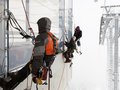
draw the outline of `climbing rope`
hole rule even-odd
[[[25,14],[26,18],[29,28],[28,28],[31,32],[33,35],[32,37],[31,35],[32,40],[32,44],[35,44],[35,40],[34,42],[35,38],[35,35],[32,28],[31,28],[29,20],[26,9],[25,10],[25,6],[23,0],[21,0]]]
[[[23,7],[26,17],[27,22],[29,27],[29,29],[33,35],[34,37],[35,35],[30,25],[29,19],[27,13],[27,12],[25,8],[25,6],[23,0],[21,0]]]
[[[32,36],[28,35],[22,28],[17,21],[13,14],[13,13],[8,10],[7,11],[9,14],[9,19],[8,19],[10,23],[13,28],[19,31],[20,35],[24,36],[22,37],[27,39],[29,38],[32,38]]]
[[[62,71],[62,74],[60,80],[57,90],[60,90],[60,87],[62,80],[64,74],[65,68],[65,63]]]
[[[36,84],[36,90],[38,90],[38,84]]]
[[[50,69],[49,67],[49,71],[48,80],[48,90],[50,90]]]

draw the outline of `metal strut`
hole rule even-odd
[[[49,66],[49,70],[48,81],[48,90],[50,90],[50,68]]]

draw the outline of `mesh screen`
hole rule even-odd
[[[3,73],[4,73],[4,66],[5,54],[4,55],[5,51],[5,48],[4,43],[5,45],[4,39],[5,41],[4,32],[5,34],[4,27],[5,27],[3,18],[4,14],[4,0],[0,0],[0,42],[1,40],[0,45],[0,74]]]

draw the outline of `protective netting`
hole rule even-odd
[[[3,71],[4,73],[4,68],[3,64],[5,59],[5,45],[4,47],[5,43],[4,39],[5,39],[4,35],[5,31],[4,33],[4,27],[5,25],[3,20],[4,12],[4,0],[0,0],[0,42],[1,40],[0,47],[0,75]]]

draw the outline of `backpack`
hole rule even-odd
[[[55,55],[57,53],[58,47],[58,41],[57,37],[50,32],[48,32],[48,42],[45,47],[45,55]]]

